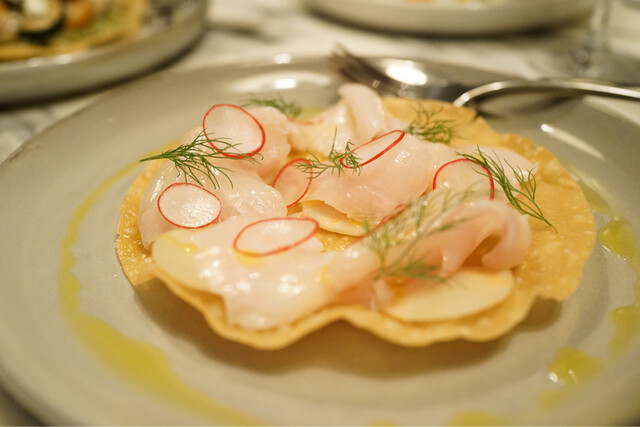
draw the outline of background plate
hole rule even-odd
[[[126,86],[37,135],[0,166],[0,191],[2,195],[0,267],[0,380],[17,399],[43,421],[53,424],[337,424],[341,425],[482,423],[535,424],[615,424],[636,422],[640,405],[640,343],[635,338],[613,353],[609,343],[617,328],[608,318],[611,311],[637,303],[634,272],[622,258],[598,245],[588,263],[579,291],[564,304],[538,302],[526,320],[506,337],[487,343],[450,342],[419,349],[397,347],[340,322],[330,326],[281,351],[261,352],[221,339],[208,329],[200,315],[155,282],[134,291],[123,275],[113,248],[121,198],[142,166],[136,161],[199,123],[204,112],[214,103],[240,103],[251,95],[262,97],[276,93],[307,107],[321,107],[335,101],[337,81],[323,59],[299,59],[287,64],[247,64],[156,75]],[[492,122],[499,130],[519,132],[550,148],[613,206],[617,215],[629,220],[637,237],[640,209],[637,193],[640,129],[580,102],[571,100],[537,114]],[[555,361],[573,370],[574,378],[568,386],[557,382],[548,367]],[[451,73],[472,74],[469,69],[450,66]],[[609,216],[598,214],[600,228],[610,220]],[[593,368],[591,376],[585,374],[584,366]]]
[[[343,21],[379,30],[383,29],[393,31],[449,35],[473,35],[492,34],[521,31],[557,25],[587,15],[595,0],[501,0],[473,1],[440,0],[428,1],[396,0],[305,0],[307,5],[318,12]]]
[[[61,55],[33,58],[25,60],[0,62],[0,105],[8,105],[21,101],[32,101],[80,91],[120,80],[136,75],[172,58],[194,42],[202,33],[205,27],[207,0],[150,0],[151,9],[147,14],[140,30],[133,36],[85,51]]]

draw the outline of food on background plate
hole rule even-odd
[[[116,247],[124,272],[134,287],[155,277],[163,281],[173,293],[200,311],[210,327],[223,337],[261,349],[282,348],[340,318],[395,344],[417,347],[460,338],[478,342],[502,336],[523,320],[537,297],[562,301],[574,293],[595,241],[593,215],[578,185],[549,151],[518,135],[499,135],[471,110],[438,101],[378,97],[371,89],[354,83],[339,87],[339,101],[313,117],[298,119],[299,108],[280,99],[252,100],[245,106],[216,104],[203,114],[202,125],[187,132],[177,145],[144,160],[151,161],[132,184],[122,205]]]
[[[64,54],[85,50],[134,34],[139,28],[147,8],[147,0],[0,0],[0,61],[20,60],[35,57]]]

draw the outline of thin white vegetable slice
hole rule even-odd
[[[213,147],[221,150],[224,155],[228,157],[242,157],[254,155],[260,151],[264,145],[265,141],[265,133],[263,127],[254,116],[241,107],[230,104],[215,104],[204,115],[202,124],[205,137],[211,141]],[[220,142],[215,140],[224,140],[224,142],[233,146],[232,148],[226,147]]]
[[[174,183],[163,190],[158,199],[157,203],[159,211],[163,218],[173,225],[182,228],[194,229],[204,227],[216,221],[220,214],[222,206],[221,202],[214,194],[203,188],[197,185],[189,183]]]
[[[490,308],[507,298],[514,285],[514,276],[510,270],[503,270],[498,272],[469,269],[459,271],[442,283],[437,283],[414,292],[410,292],[393,301],[391,305],[383,309],[386,313],[403,320],[412,322],[433,321],[448,319],[454,319],[474,314]]]
[[[303,243],[312,237],[319,227],[318,222],[310,218],[288,217],[281,218],[272,218],[260,220],[250,224],[243,228],[234,239],[233,248],[240,253],[250,256],[262,257],[284,252],[293,248]]]
[[[302,208],[302,216],[314,219],[318,222],[320,228],[333,232],[353,236],[363,236],[367,231],[364,224],[349,218],[343,213],[321,201],[312,200],[314,201],[306,201],[301,204]]]

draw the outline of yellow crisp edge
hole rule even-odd
[[[201,312],[208,325],[220,336],[259,349],[277,349],[290,345],[308,334],[338,320],[344,320],[387,341],[409,347],[425,346],[438,342],[462,339],[473,341],[488,341],[504,335],[524,319],[537,297],[559,301],[568,298],[578,287],[584,265],[595,243],[595,226],[591,210],[580,188],[567,171],[549,151],[520,136],[510,134],[500,135],[472,110],[437,101],[419,101],[396,98],[385,98],[385,105],[390,114],[410,122],[415,113],[417,101],[428,111],[438,111],[438,119],[451,120],[456,130],[453,146],[473,144],[507,148],[538,164],[536,201],[555,229],[535,219],[529,219],[533,238],[524,263],[513,270],[516,281],[513,291],[503,302],[480,313],[450,320],[423,322],[406,322],[381,312],[355,305],[330,305],[290,324],[263,331],[247,330],[226,322],[223,300],[215,294],[194,290],[178,282],[159,269],[154,268],[150,254],[142,247],[137,224],[138,205],[152,175],[159,167],[161,163],[152,163],[133,182],[122,204],[118,229],[117,252],[126,276],[134,286],[156,277],[163,281],[174,294]]]

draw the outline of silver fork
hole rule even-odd
[[[384,70],[368,60],[353,54],[341,45],[337,45],[331,54],[329,62],[333,69],[349,81],[361,83],[371,87],[383,95],[387,95],[414,98],[427,98],[438,99],[451,102],[457,106],[473,105],[495,96],[507,94],[526,93],[545,93],[557,96],[571,96],[592,95],[636,101],[640,101],[640,91],[599,82],[581,79],[563,78],[548,78],[535,80],[517,79],[502,79],[478,85],[465,84],[452,80],[440,72],[432,72],[426,63],[419,72],[426,73],[426,84],[413,84],[394,78]],[[414,61],[404,61],[407,67],[413,67]]]

